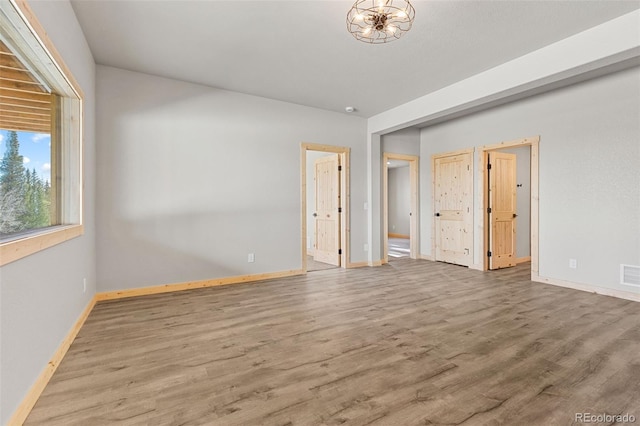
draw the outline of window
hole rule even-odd
[[[56,197],[52,196],[51,177],[51,159],[50,134],[1,129],[10,125],[3,124],[0,128],[0,148],[5,152],[0,161],[0,210],[2,214],[0,221],[0,239],[11,239],[14,235],[19,237],[20,233],[43,228],[56,224],[55,211],[55,202]]]
[[[25,2],[0,2],[0,264],[3,265],[82,234],[82,209],[81,142],[82,94],[78,86]]]

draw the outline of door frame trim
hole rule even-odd
[[[400,160],[409,162],[410,198],[411,196],[410,206],[411,210],[410,227],[410,259],[420,259],[419,248],[419,220],[420,216],[419,209],[419,156],[384,152],[382,158],[382,170],[383,202],[382,211],[383,233],[383,249],[382,264],[388,263],[388,243],[389,245],[388,222],[389,217],[388,210],[388,167],[387,162],[390,160]]]
[[[487,212],[487,208],[489,204],[488,195],[488,182],[485,165],[488,163],[488,153],[505,148],[523,146],[530,146],[531,150],[530,157],[531,166],[530,170],[531,180],[530,219],[531,269],[532,279],[539,277],[539,156],[539,147],[540,135],[532,137],[502,142],[496,144],[481,146],[478,150],[478,155],[479,173],[477,185],[481,192],[480,196],[479,211],[479,215],[482,219],[480,222],[480,229],[482,236],[482,247],[483,259],[479,266],[482,271],[489,271],[489,261],[487,256],[485,255],[489,248],[489,216]]]
[[[431,255],[434,261],[436,260],[436,223],[435,208],[436,178],[435,167],[436,159],[448,157],[463,154],[470,154],[471,156],[470,168],[471,176],[471,190],[470,195],[472,198],[471,203],[472,209],[474,202],[474,190],[473,186],[474,166],[474,157],[475,147],[464,149],[443,153],[433,154],[431,158],[431,214],[432,218],[431,223]],[[472,268],[474,264],[474,250],[475,246],[474,239],[473,218],[472,216],[471,231],[470,257],[471,261],[468,267]]]
[[[351,268],[349,251],[350,232],[350,214],[349,210],[350,190],[350,147],[343,147],[302,142],[300,146],[301,193],[301,269],[305,275],[307,272],[307,184],[307,169],[306,165],[307,159],[307,151],[315,151],[331,153],[335,153],[339,155],[343,173],[340,180],[340,206],[343,212],[340,222],[340,245],[342,249],[342,253],[340,256],[340,268]]]

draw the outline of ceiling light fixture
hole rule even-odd
[[[398,39],[405,33],[410,30],[415,16],[415,10],[409,0],[357,0],[347,14],[347,29],[355,38],[361,41],[373,44],[386,43]]]

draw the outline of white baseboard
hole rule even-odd
[[[636,293],[596,286],[585,284],[577,283],[551,278],[544,277],[532,274],[531,281],[558,286],[587,292],[629,300],[633,301],[640,302],[640,293]]]

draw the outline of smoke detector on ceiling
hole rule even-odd
[[[355,110],[355,108],[351,106],[347,106],[345,109],[346,112],[349,113],[353,113]]]

